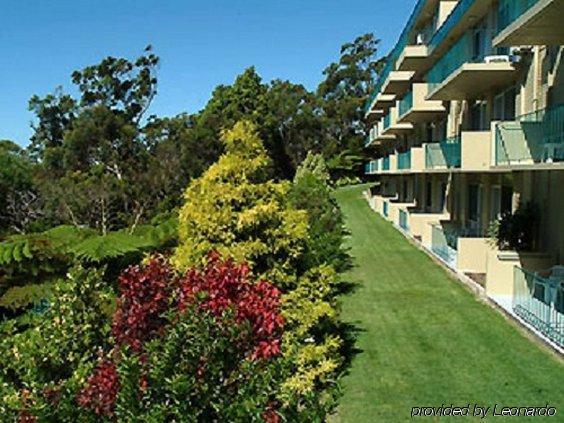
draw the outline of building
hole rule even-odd
[[[455,271],[483,286],[485,294],[493,301],[554,344],[564,347],[564,48],[564,0],[419,0],[376,83],[376,88],[367,105],[366,118],[372,127],[365,146],[373,160],[366,164],[366,176],[376,183],[367,195],[371,207]],[[489,236],[496,227],[500,234],[497,246]]]

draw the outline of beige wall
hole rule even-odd
[[[551,266],[551,257],[540,254],[530,254],[511,252],[501,252],[497,250],[489,250],[487,258],[486,293],[490,296],[502,295],[505,296],[512,296],[514,291],[513,287],[514,275],[514,267],[517,266],[524,268],[530,271],[544,270]]]
[[[492,249],[488,243],[488,238],[458,238],[458,256],[457,269],[464,272],[482,273],[486,273],[488,252]]]

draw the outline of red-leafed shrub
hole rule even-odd
[[[218,316],[223,314],[228,309],[234,311],[237,324],[249,324],[251,328],[250,338],[252,346],[251,356],[255,359],[274,357],[280,353],[280,344],[284,321],[280,312],[280,291],[269,282],[261,281],[255,284],[251,282],[249,274],[250,270],[246,264],[236,264],[231,260],[223,260],[219,254],[213,252],[208,255],[208,262],[203,271],[191,268],[180,282],[180,308],[183,309],[188,303],[192,304],[196,302],[205,310],[209,310]]]
[[[170,308],[170,299],[174,285],[173,276],[170,268],[162,258],[154,258],[145,266],[133,266],[124,271],[119,279],[119,296],[117,308],[113,320],[112,333],[118,345],[128,345],[135,351],[141,351],[144,341],[151,338],[155,333],[161,330],[166,322],[162,314]]]
[[[204,419],[221,420],[238,413],[238,403],[254,398],[248,405],[250,414],[265,409],[262,419],[276,423],[278,415],[265,393],[272,381],[268,371],[272,359],[280,354],[284,322],[281,312],[281,293],[274,285],[266,281],[254,281],[247,265],[224,259],[217,253],[211,252],[203,269],[192,268],[178,279],[163,258],[152,259],[146,265],[129,267],[119,278],[119,297],[116,311],[113,318],[112,333],[115,340],[114,362],[104,361],[98,365],[77,397],[79,404],[100,416],[113,417],[117,399],[127,403],[127,409],[144,397],[151,406],[147,410],[139,409],[138,417],[142,420],[145,412],[155,413],[154,405],[163,406],[162,415],[165,421],[178,418],[166,404],[172,398],[182,401],[187,396],[199,405],[184,404],[176,410],[198,413]],[[177,391],[176,381],[184,380],[182,391]],[[216,389],[226,389],[220,395],[215,393]],[[213,411],[223,407],[221,413]]]
[[[90,409],[97,415],[111,417],[114,413],[114,407],[117,396],[119,392],[120,382],[116,366],[112,361],[103,361],[95,368],[93,373],[89,378],[86,387],[79,392],[77,400],[82,407]]]

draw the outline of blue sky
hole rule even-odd
[[[414,4],[412,0],[151,0],[1,0],[0,25],[0,48],[2,55],[0,66],[0,139],[12,139],[25,146],[31,133],[30,122],[33,117],[27,109],[27,102],[33,94],[46,95],[59,85],[70,92],[70,75],[72,71],[97,62],[107,55],[137,57],[148,43],[161,58],[158,94],[149,112],[163,116],[196,111],[204,106],[215,86],[222,83],[231,83],[236,75],[253,64],[265,80],[280,78],[303,84],[312,90],[321,79],[324,66],[338,58],[339,47],[362,33],[373,32],[382,40],[382,55],[390,49],[399,35]]]

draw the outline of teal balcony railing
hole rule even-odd
[[[551,108],[545,109],[518,117],[515,121],[499,123],[496,129],[495,152],[495,165],[507,165],[541,163],[548,163],[564,161],[564,104]]]
[[[396,44],[386,59],[386,63],[381,72],[379,72],[377,81],[372,94],[369,99],[365,107],[365,113],[368,112],[369,108],[380,91],[385,81],[389,75],[395,68],[395,64],[405,47],[409,44],[411,35],[416,19],[421,12],[427,0],[418,0]]]
[[[498,6],[498,33],[502,31],[515,21],[526,12],[533,6],[539,2],[539,0],[500,0]]]
[[[384,201],[382,206],[383,210],[382,209],[383,214],[385,217],[389,217],[389,203],[386,201]]]
[[[432,49],[436,48],[439,45],[448,37],[454,27],[458,24],[469,9],[473,5],[476,0],[461,0],[451,12],[447,18],[440,27],[435,33],[432,37],[429,43],[429,47]]]
[[[382,163],[382,170],[385,171],[389,171],[390,169],[390,158],[391,157],[387,156],[383,158]]]
[[[432,226],[432,234],[431,251],[435,254],[452,268],[456,268],[457,262],[457,237],[454,237],[443,229],[441,225],[437,224]]]
[[[413,108],[413,91],[410,91],[400,100],[399,105],[399,115],[400,117],[404,115],[410,110]]]
[[[409,151],[398,153],[397,156],[397,166],[398,170],[406,170],[411,168],[411,150],[407,150]]]
[[[427,75],[427,81],[429,84],[429,92],[432,92],[452,74],[465,63],[479,60],[480,62],[483,58],[474,58],[473,55],[472,39],[470,33],[466,33],[453,45],[429,71]]]
[[[515,266],[514,275],[514,286],[513,309],[516,314],[548,338],[560,346],[564,346],[564,278],[543,278],[538,275]]]
[[[388,129],[391,123],[391,113],[389,112],[384,116],[383,123],[383,129]]]
[[[400,228],[406,232],[409,232],[408,215],[406,211],[404,210],[399,210],[399,224]]]
[[[378,162],[377,160],[373,160],[365,164],[365,174],[373,174],[378,172]]]
[[[454,137],[445,140],[438,143],[426,145],[425,153],[426,169],[452,168],[459,168],[461,164],[461,146],[460,137]]]

